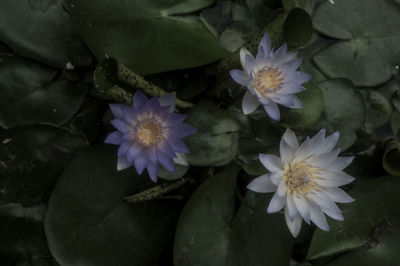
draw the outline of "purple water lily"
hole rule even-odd
[[[301,101],[295,94],[306,89],[301,85],[311,79],[311,75],[307,73],[296,71],[301,64],[302,58],[296,58],[298,52],[294,51],[288,52],[286,43],[275,51],[271,47],[271,41],[269,35],[266,33],[261,40],[256,58],[245,48],[242,48],[240,52],[240,59],[243,70],[239,70],[235,69],[230,71],[231,78],[239,84],[247,87],[247,91],[244,96],[242,103],[243,114],[251,114],[261,103],[269,116],[273,119],[278,121],[280,118],[280,113],[277,104],[296,109],[304,107]]]
[[[197,130],[192,126],[182,122],[187,116],[183,114],[174,113],[176,99],[174,94],[168,94],[160,98],[153,97],[149,99],[138,90],[133,97],[133,106],[129,106],[121,104],[110,104],[111,111],[115,117],[110,123],[118,130],[106,136],[105,143],[120,145],[118,152],[117,170],[122,170],[134,165],[138,174],[142,174],[145,168],[146,168],[151,179],[156,183],[158,174],[159,164],[169,171],[175,171],[174,160],[182,160],[182,153],[189,153],[188,149],[181,139],[194,133]]]

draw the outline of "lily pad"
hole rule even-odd
[[[374,91],[370,91],[369,98],[369,108],[366,119],[366,126],[372,129],[377,128],[384,125],[385,124],[389,121],[392,113],[392,108],[389,100],[382,94],[378,92]]]
[[[141,74],[149,74],[204,65],[224,57],[227,53],[209,27],[201,18],[193,13],[213,4],[215,0],[194,0],[186,1],[182,0],[166,1],[153,0],[144,2],[139,0],[128,1],[96,0],[81,1],[75,0],[67,0],[74,23],[81,36],[99,62],[107,56],[113,57],[135,72]]]
[[[190,165],[203,166],[219,166],[229,163],[236,155],[238,148],[238,132],[240,127],[236,120],[231,116],[229,112],[218,108],[216,106],[213,102],[205,100],[201,102],[188,112],[188,116],[185,122],[193,126],[197,129],[196,133],[184,139],[190,151],[186,156]]]
[[[400,159],[400,142],[399,142],[395,140],[390,140],[385,144],[384,148],[385,150],[384,155],[382,159],[382,164],[387,173],[388,173],[395,176],[400,176],[400,163],[399,165]]]
[[[6,129],[18,126],[28,125],[40,123],[47,124],[60,125],[66,123],[79,109],[86,91],[82,84],[72,84],[65,80],[59,80],[53,81],[56,74],[55,70],[47,68],[30,60],[14,57],[0,63],[0,87],[2,88],[0,92],[0,126]]]
[[[338,146],[344,150],[350,147],[357,139],[356,131],[361,128],[362,128],[365,122],[366,112],[366,105],[362,95],[357,88],[356,88],[348,81],[340,79],[329,79],[318,84],[322,91],[325,105],[321,119],[315,123],[314,127],[317,131],[325,127],[330,134],[335,131],[339,131],[341,135],[338,144]]]
[[[316,231],[312,240],[308,256],[308,258],[313,259],[347,252],[329,265],[398,265],[400,261],[397,255],[400,242],[399,228],[400,224],[400,208],[398,202],[398,195],[400,191],[400,179],[392,177],[381,177],[361,182],[355,188],[350,191],[350,195],[357,200],[356,201],[343,207],[343,211],[344,221],[338,221],[328,220],[332,232],[326,232],[319,230]]]
[[[18,203],[22,204],[26,207],[46,203],[51,191],[63,169],[77,150],[88,145],[84,138],[78,135],[74,135],[64,130],[49,126],[39,126],[20,127],[0,132],[0,204]]]
[[[291,128],[299,129],[300,128],[311,128],[321,115],[324,107],[324,100],[323,95],[320,88],[316,85],[312,83],[305,84],[306,90],[296,95],[302,100],[304,105],[304,109],[299,109],[281,108],[281,122]]]
[[[237,212],[235,212],[236,171],[234,169],[211,177],[198,188],[187,203],[180,217],[177,229],[174,250],[174,264],[178,266],[194,265],[205,266],[219,265],[224,266],[254,265],[273,266],[288,265],[291,255],[293,240],[285,226],[282,215],[267,215],[265,208],[269,197],[261,196],[251,192],[245,197],[246,203],[250,205],[242,204]]]
[[[347,78],[353,81],[356,86],[375,86],[381,84],[390,79],[396,66],[400,60],[400,48],[398,44],[400,41],[400,35],[398,32],[400,25],[400,9],[398,3],[388,0],[335,0],[333,5],[330,1],[325,1],[316,9],[313,21],[315,29],[328,36],[341,40],[322,51],[314,57],[314,61],[322,71],[326,75],[333,78]]]
[[[117,171],[117,150],[113,146],[100,145],[92,147],[81,152],[73,159],[60,178],[51,196],[49,203],[45,221],[45,230],[50,250],[55,259],[62,265],[108,266],[113,265],[125,266],[138,265],[155,265],[164,249],[172,238],[177,219],[178,205],[170,201],[154,201],[129,205],[122,202],[122,197],[137,193],[146,188],[151,182],[147,176],[138,176],[133,167],[122,171]]]
[[[92,63],[92,57],[89,51],[81,40],[74,27],[70,17],[63,7],[63,0],[51,0],[47,1],[27,0],[2,0],[0,3],[0,40],[4,42],[20,55],[27,57],[56,68],[65,68],[68,63],[75,67],[79,67],[88,65]]]

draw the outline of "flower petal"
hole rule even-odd
[[[104,143],[111,144],[120,145],[122,142],[122,133],[118,131],[114,131],[108,135],[104,141]]]
[[[294,132],[288,128],[285,132],[282,137],[283,140],[294,149],[297,149],[299,145],[297,138]]]
[[[235,69],[229,72],[232,79],[237,83],[243,86],[247,86],[250,80],[250,78],[248,74],[244,71]]]
[[[136,109],[139,108],[148,102],[148,98],[140,91],[139,90],[134,94],[133,101],[133,105]]]
[[[188,166],[189,165],[186,158],[185,154],[181,153],[175,153],[175,157],[173,159],[174,163],[178,165]]]
[[[259,53],[261,49],[265,55],[269,54],[271,49],[271,41],[270,37],[268,33],[265,33],[260,42],[259,49],[258,47],[258,51]]]
[[[335,210],[330,209],[322,208],[322,211],[327,215],[333,219],[340,221],[343,221],[344,219],[344,218],[341,211]]]
[[[280,153],[281,159],[283,164],[289,164],[292,160],[294,156],[295,150],[289,145],[288,145],[284,139],[281,139],[280,146]]]
[[[294,82],[298,84],[302,84],[308,81],[312,78],[312,75],[308,73],[297,71],[295,73],[295,77]]]
[[[303,60],[302,58],[298,58],[286,62],[279,67],[283,69],[283,71],[288,72],[295,72],[297,69],[301,64]]]
[[[187,116],[188,115],[175,113],[170,113],[167,118],[165,122],[166,126],[171,127],[176,125],[184,121]]]
[[[246,91],[246,92],[243,98],[242,105],[243,112],[246,116],[247,115],[253,112],[260,104],[260,103],[258,100],[257,96],[252,95],[249,91]]]
[[[336,187],[327,187],[329,188],[325,188],[323,192],[333,200],[333,201],[341,203],[349,203],[354,201],[354,199],[341,189]]]
[[[110,109],[110,110],[114,116],[114,117],[119,118],[124,118],[124,109],[128,106],[121,104],[111,104],[109,105]]]
[[[319,152],[319,153],[323,153],[331,151],[336,145],[340,135],[338,131],[336,131],[336,132],[326,138],[325,137],[325,142],[323,146],[321,148]]]
[[[267,193],[276,191],[276,187],[271,181],[269,176],[271,175],[269,174],[265,174],[263,175],[258,177],[252,180],[247,186],[248,189],[258,193]]]
[[[171,130],[175,136],[177,136],[182,137],[180,138],[186,137],[193,134],[197,131],[196,128],[191,125],[185,123],[181,123],[172,128]]]
[[[127,161],[131,164],[136,158],[142,154],[142,149],[139,145],[135,144],[133,144],[129,149],[126,154]]]
[[[281,197],[279,196],[275,193],[272,198],[269,204],[267,211],[268,213],[272,213],[280,211],[282,209],[286,202],[286,197]]]
[[[342,170],[348,166],[350,164],[351,164],[355,157],[354,156],[350,156],[348,157],[337,157],[334,162],[329,165],[329,168],[333,170],[338,171]]]
[[[167,155],[160,151],[158,151],[158,158],[161,165],[167,170],[171,172],[173,172],[175,171],[175,167],[174,163],[173,158]]]
[[[132,130],[132,126],[129,124],[124,120],[119,118],[116,118],[110,121],[110,122],[115,128],[121,132],[126,132]]]
[[[315,156],[310,157],[308,160],[312,165],[315,165],[319,167],[320,168],[330,168],[330,165],[335,161],[337,157],[340,152],[340,149],[338,149],[328,152]]]
[[[134,162],[134,165],[138,174],[141,175],[146,167],[149,161],[146,156],[138,156]]]
[[[317,134],[310,139],[310,145],[315,149],[318,154],[321,154],[320,149],[324,144],[325,142],[325,133],[326,133],[325,129],[321,129]]]
[[[240,60],[243,71],[244,69],[247,73],[246,68],[246,56],[248,55],[252,56],[252,55],[246,48],[242,47],[240,50]]]
[[[329,227],[327,223],[326,218],[323,213],[320,207],[314,204],[310,204],[310,218],[311,220],[316,226],[325,231],[329,231]]]
[[[262,164],[271,172],[275,172],[279,171],[283,169],[282,163],[280,158],[274,155],[268,154],[259,154],[259,158]]]
[[[159,168],[157,163],[149,162],[147,165],[147,171],[150,177],[150,178],[153,182],[157,182],[158,176],[158,168]]]
[[[118,150],[118,157],[125,156],[132,145],[132,142],[130,141],[124,141],[126,142],[122,142]]]
[[[282,171],[277,171],[279,172],[270,173],[270,179],[273,184],[277,186],[278,186],[280,182],[283,177],[283,175]]]
[[[118,171],[123,170],[131,166],[131,165],[127,160],[125,156],[120,156],[119,158],[118,156],[117,163],[117,169]]]
[[[290,220],[293,220],[294,218],[298,213],[298,211],[295,205],[292,194],[287,194],[286,201],[286,207]]]
[[[294,195],[293,198],[295,205],[298,211],[305,221],[309,224],[310,222],[310,211],[308,201],[304,196],[297,194],[298,195]]]
[[[187,153],[189,153],[189,149],[188,148],[180,138],[171,138],[171,137],[166,139],[168,143],[171,147],[174,152]]]
[[[355,178],[351,176],[350,176],[343,172],[329,171],[323,171],[320,177],[314,180],[319,184],[319,185],[327,187],[336,187],[345,185],[351,183]]]
[[[302,223],[302,219],[300,215],[298,214],[291,219],[290,219],[287,208],[285,208],[284,214],[286,223],[289,229],[289,230],[293,236],[293,237],[297,237],[300,231]]]
[[[287,189],[288,191],[287,185],[284,179],[281,179],[281,180],[277,188],[276,194],[281,197],[284,197],[287,193]]]
[[[159,102],[161,106],[169,107],[169,112],[172,113],[174,111],[176,103],[176,95],[174,91],[173,93],[169,93],[159,98]]]
[[[276,103],[271,101],[270,102],[269,104],[264,106],[264,108],[267,113],[273,120],[278,121],[279,121],[280,117],[280,114],[279,109]]]
[[[245,58],[246,70],[246,71],[250,77],[250,73],[254,71],[255,65],[255,61],[254,57],[250,54],[247,54]]]

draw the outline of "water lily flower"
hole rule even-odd
[[[234,69],[230,71],[231,78],[239,84],[248,87],[242,102],[243,113],[247,115],[251,113],[261,104],[262,104],[267,114],[274,120],[279,121],[280,117],[280,113],[277,104],[296,109],[303,108],[303,104],[299,98],[293,95],[306,89],[301,85],[311,79],[311,75],[304,72],[296,71],[302,62],[302,58],[297,58],[297,51],[292,51],[288,52],[286,43],[275,51],[271,46],[270,36],[266,33],[261,40],[256,58],[245,48],[240,49],[240,59],[243,70]]]
[[[284,207],[284,214],[287,225],[293,236],[296,237],[300,230],[303,218],[309,225],[311,221],[321,229],[326,231],[330,230],[329,229],[324,213],[333,219],[341,221],[344,219],[341,211],[338,207],[335,202],[342,203],[348,203],[355,200],[338,187],[348,184],[355,178],[342,171],[353,161],[354,157],[339,157],[340,149],[334,149],[339,137],[339,133],[337,132],[325,138],[325,130],[323,129],[310,139],[309,136],[300,146],[294,133],[289,128],[284,134],[281,140],[280,147],[280,158],[274,155],[266,154],[260,154],[259,158],[262,164],[268,169],[270,173],[260,176],[249,183],[248,188],[253,191],[261,193],[275,192],[269,204],[267,211],[269,213],[274,213],[279,211]]]
[[[160,98],[153,97],[149,99],[138,90],[133,97],[133,106],[129,106],[121,104],[110,104],[111,111],[115,117],[110,123],[118,130],[106,136],[105,143],[119,145],[118,154],[117,169],[122,170],[134,165],[138,174],[142,174],[145,168],[146,168],[151,179],[156,183],[158,174],[159,164],[169,171],[175,171],[174,161],[181,164],[185,164],[185,158],[181,155],[190,151],[181,139],[194,133],[196,130],[193,126],[183,123],[187,115],[174,113],[176,99],[174,94],[168,94]]]

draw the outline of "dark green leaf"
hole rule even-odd
[[[312,259],[338,254],[349,251],[329,265],[366,265],[398,265],[400,261],[398,257],[398,246],[400,242],[399,228],[400,224],[400,210],[398,202],[398,195],[400,191],[400,179],[392,177],[381,177],[359,183],[355,188],[350,191],[350,195],[355,198],[356,201],[343,207],[344,222],[329,220],[331,231],[326,233],[318,229],[313,238],[309,252],[308,257]]]
[[[66,64],[68,63],[75,67],[79,67],[88,65],[92,63],[92,57],[90,53],[79,37],[75,30],[69,15],[64,9],[62,0],[50,0],[46,1],[26,0],[2,0],[0,3],[0,40],[4,42],[20,55],[30,58],[51,66],[59,68],[66,68]]]
[[[391,122],[391,128],[394,136],[395,136],[399,133],[400,127],[400,112],[398,111],[394,111],[392,114],[390,124]]]
[[[219,166],[229,163],[236,155],[238,147],[238,132],[240,127],[236,120],[226,111],[218,108],[210,101],[203,101],[197,105],[188,112],[188,116],[185,122],[192,125],[197,129],[196,133],[184,139],[184,142],[188,145],[190,152],[187,156],[189,164],[199,166]]]
[[[284,26],[283,35],[287,43],[291,47],[299,47],[307,44],[310,40],[313,33],[313,28],[312,21],[310,16],[304,9],[298,8],[293,8],[289,13],[285,21]]]
[[[262,196],[249,192],[245,199],[246,204],[242,204],[237,213],[235,213],[235,198],[236,176],[235,170],[231,170],[209,178],[198,188],[189,200],[182,213],[178,225],[174,249],[174,261],[177,266],[195,265],[208,266],[218,265],[223,266],[256,265],[270,266],[288,265],[290,259],[293,241],[287,229],[282,215],[267,215],[265,208],[269,197]],[[250,208],[247,204],[255,206]]]
[[[384,148],[385,150],[384,155],[382,160],[382,164],[384,168],[389,174],[397,176],[400,176],[400,142],[399,142],[395,140],[390,140],[385,144]]]
[[[65,123],[71,118],[74,113],[78,111],[83,99],[85,93],[85,89],[82,85],[72,84],[65,80],[52,81],[57,73],[53,70],[25,59],[14,57],[0,63],[0,87],[2,88],[0,92],[0,126],[4,128],[9,128],[18,126],[35,124],[39,123],[59,125]]]
[[[135,265],[156,265],[159,257],[172,237],[176,223],[178,206],[168,201],[157,201],[127,205],[122,202],[122,197],[134,194],[144,189],[151,182],[147,176],[138,176],[133,167],[119,172],[116,169],[117,151],[114,147],[101,145],[83,151],[75,157],[60,178],[51,196],[45,221],[45,230],[51,253],[60,264],[64,266],[81,264],[86,266]]]
[[[324,1],[318,8],[315,13],[313,24],[317,30],[331,37],[343,40],[327,48],[314,57],[315,62],[328,77],[336,77],[348,78],[353,81],[356,86],[376,86],[386,81],[391,77],[396,65],[400,59],[400,49],[398,44],[400,40],[400,36],[397,31],[400,26],[400,9],[398,4],[388,0],[335,0],[333,4],[328,1]]]
[[[195,0],[185,1],[181,0],[167,1],[152,0],[143,2],[139,0],[127,1],[99,0],[80,1],[74,0],[67,0],[71,13],[76,26],[82,38],[99,61],[108,56],[113,57],[137,73],[142,74],[158,73],[170,70],[194,67],[212,62],[226,55],[227,51],[223,49],[219,42],[200,17],[193,13],[214,3],[216,0]]]
[[[304,109],[299,109],[281,108],[281,122],[291,128],[297,129],[306,128],[311,128],[320,117],[324,107],[324,98],[322,93],[319,87],[312,83],[305,84],[306,90],[296,95],[302,100],[304,105]]]
[[[366,118],[366,124],[368,128],[372,129],[377,128],[384,125],[385,124],[389,121],[392,113],[392,109],[391,105],[389,101],[385,96],[378,92],[374,91],[370,91],[369,98],[369,107]]]

